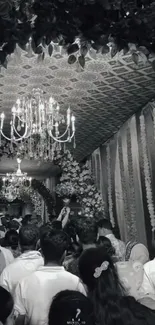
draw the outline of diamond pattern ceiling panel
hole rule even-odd
[[[149,63],[145,65],[140,62],[138,66],[134,64],[130,55],[124,57],[120,55],[112,59],[108,56],[100,56],[99,54],[95,60],[90,57],[86,57],[86,65],[84,71],[79,71],[79,67],[75,65],[71,66],[67,63],[67,57],[62,56],[59,49],[56,49],[52,58],[46,55],[44,62],[39,62],[35,55],[25,53],[18,49],[14,55],[12,55],[9,61],[7,70],[2,69],[0,75],[0,110],[5,112],[7,118],[6,125],[8,129],[11,109],[18,96],[27,94],[35,87],[41,87],[47,95],[52,96],[59,102],[64,112],[69,104],[76,117],[76,147],[75,154],[76,158],[80,160],[90,153],[97,147],[115,133],[124,122],[154,96],[155,84],[155,73]]]

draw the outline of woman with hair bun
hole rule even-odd
[[[83,253],[79,261],[79,269],[81,277],[88,290],[88,295],[93,303],[93,307],[95,318],[96,323],[99,325],[155,325],[155,316],[154,312],[138,303],[132,296],[128,296],[124,288],[120,282],[116,269],[110,256],[105,254],[102,247],[88,249],[88,250]]]

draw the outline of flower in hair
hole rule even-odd
[[[101,265],[100,267],[95,268],[95,271],[93,275],[95,278],[99,278],[101,275],[102,271],[106,271],[107,270],[109,266],[109,262],[108,261],[104,261]]]

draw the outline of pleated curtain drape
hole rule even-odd
[[[139,112],[130,118],[113,137],[99,148],[92,154],[91,163],[92,171],[94,175],[96,184],[102,195],[105,206],[105,211],[107,211],[111,221],[119,228],[120,234],[122,239],[127,242],[129,240],[137,240],[146,245],[151,249],[152,241],[152,237],[155,227],[155,102],[150,102]]]

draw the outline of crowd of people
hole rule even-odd
[[[17,223],[8,224],[1,239],[0,254],[0,323],[4,324],[27,325],[139,325],[155,325],[155,260],[150,261],[148,249],[142,244],[135,242],[125,243],[115,237],[111,224],[108,219],[102,219],[96,223],[93,218],[87,219],[83,217],[83,221],[71,226],[67,225],[63,226],[60,220],[55,220],[41,226],[32,224],[30,216],[23,220],[17,230]]]

